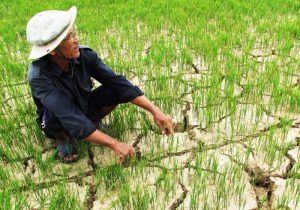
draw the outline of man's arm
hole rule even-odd
[[[91,50],[87,52],[88,54],[88,59],[90,63],[91,68],[90,69],[90,76],[98,81],[103,85],[112,90],[115,94],[119,96],[119,102],[122,103],[126,103],[131,101],[138,96],[144,95],[143,94],[143,93],[139,88],[128,81],[125,77],[121,75],[117,75],[110,67],[104,64],[94,51]]]
[[[160,130],[162,134],[173,135],[174,131],[173,130],[172,118],[166,115],[156,106],[145,96],[143,95],[137,97],[131,101],[134,104],[148,111],[153,115],[155,123],[156,123]]]

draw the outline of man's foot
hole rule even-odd
[[[57,147],[57,156],[63,163],[67,163],[67,164],[71,163],[76,162],[79,158],[77,147],[73,144],[59,144]]]

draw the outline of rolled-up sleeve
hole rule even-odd
[[[91,70],[90,68],[91,76],[92,77],[94,78],[98,81],[103,85],[109,88],[119,96],[120,103],[125,103],[130,101],[139,96],[145,94],[136,86],[135,86],[127,80],[124,76],[115,74],[112,69],[105,65],[102,61],[97,55],[94,51],[90,51],[89,56],[91,64]]]
[[[57,89],[47,77],[39,77],[37,78],[30,78],[29,81],[31,88],[33,97],[39,99],[43,105],[49,109],[58,118],[62,125],[73,137],[78,138],[84,138],[86,137],[96,130],[96,126],[87,118],[85,114],[66,97]]]

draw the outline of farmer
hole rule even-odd
[[[134,148],[113,138],[97,129],[98,124],[102,118],[111,112],[118,104],[130,102],[152,113],[155,122],[162,134],[173,134],[172,120],[144,96],[143,92],[137,87],[133,85],[123,76],[117,75],[107,66],[102,61],[93,50],[87,47],[79,46],[79,39],[74,28],[74,24],[77,10],[75,6],[66,11],[44,11],[37,14],[29,20],[26,31],[27,41],[33,45],[29,58],[34,60],[29,67],[28,78],[34,102],[37,108],[38,122],[46,136],[56,140],[58,156],[64,163],[70,163],[78,160],[79,155],[75,144],[74,143],[74,138],[84,139],[89,142],[91,142],[109,147],[118,157],[122,163],[126,157],[132,157],[135,152]],[[91,77],[99,81],[102,85],[92,91]]]

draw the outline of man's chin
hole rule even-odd
[[[76,59],[80,56],[80,52],[79,52],[74,55],[74,59]]]

